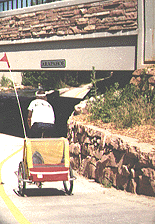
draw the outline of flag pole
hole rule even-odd
[[[19,109],[22,123],[24,134],[25,140],[27,138],[26,135],[26,131],[24,123],[24,121],[21,108],[19,99],[17,91],[15,85],[14,80],[11,69],[8,59],[6,53],[4,53],[4,55],[0,60],[0,61],[5,62],[7,62],[8,68],[10,72],[11,77],[13,84],[13,85],[15,92],[16,97]]]
[[[22,122],[22,123],[24,134],[25,140],[26,138],[26,131],[24,123],[24,121],[21,108],[19,99],[16,87],[14,81],[14,80],[11,69],[9,66],[9,72],[10,70],[11,77],[13,84],[13,85],[15,92],[16,97],[18,104],[19,109]]]

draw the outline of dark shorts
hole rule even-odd
[[[32,125],[30,132],[30,137],[33,138],[38,138],[45,137],[49,138],[54,137],[54,129],[55,125],[50,123],[46,123],[36,122]]]

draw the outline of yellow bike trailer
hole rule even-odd
[[[39,188],[42,186],[42,182],[63,181],[64,189],[67,194],[71,194],[73,189],[73,180],[76,178],[73,176],[73,172],[70,166],[69,143],[67,139],[63,137],[59,138],[26,138],[24,142],[23,157],[23,161],[19,163],[18,173],[16,172],[18,179],[18,183],[19,193],[24,196],[24,191],[26,188],[26,183],[36,183]]]

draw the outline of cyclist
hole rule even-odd
[[[47,101],[47,96],[45,91],[41,90],[40,90],[35,93],[36,99],[31,102],[28,107],[28,117],[27,119],[28,125],[30,129],[30,137],[32,138],[51,137],[54,135],[55,120],[55,116],[53,108]]]

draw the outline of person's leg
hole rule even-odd
[[[55,128],[54,124],[46,123],[43,124],[44,128],[44,137],[49,138],[51,138],[55,136],[55,133],[54,126]]]
[[[31,136],[29,137],[34,138],[39,138],[43,137],[50,138],[55,136],[55,132],[54,128],[55,126],[54,124],[46,123],[36,122],[32,125],[31,130]]]

